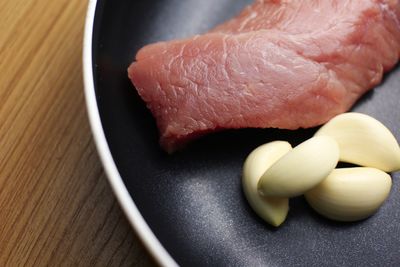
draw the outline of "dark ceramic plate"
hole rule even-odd
[[[210,135],[195,142],[179,153],[168,155],[158,147],[158,135],[154,120],[128,80],[126,70],[140,47],[156,41],[183,37],[204,32],[238,12],[249,0],[167,0],[150,1],[128,0],[111,1],[99,0],[90,2],[86,29],[84,62],[86,91],[89,115],[98,149],[112,186],[127,216],[149,250],[162,265],[215,266],[398,266],[400,262],[400,212],[399,173],[393,175],[394,184],[390,197],[377,214],[366,220],[356,223],[335,223],[324,219],[310,209],[302,197],[290,200],[290,212],[286,222],[278,229],[270,227],[254,214],[247,203],[241,190],[241,170],[244,159],[252,149],[266,142],[277,139],[288,140],[294,145],[311,136],[316,129],[298,131],[260,130],[253,129],[223,132]],[[363,97],[353,109],[372,115],[390,128],[399,140],[400,136],[400,70],[397,68],[386,76],[383,84]]]

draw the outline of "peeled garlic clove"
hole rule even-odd
[[[392,182],[390,176],[386,173],[378,169],[365,167],[357,167],[355,168],[346,168],[333,170],[330,175],[317,186],[305,194],[306,199],[313,209],[322,215],[333,220],[344,221],[354,221],[363,219],[368,217],[377,211],[389,195]]]
[[[261,194],[266,196],[281,197],[293,197],[301,195],[315,186],[323,180],[337,165],[339,157],[339,149],[336,141],[329,137],[323,136],[310,138],[296,147],[277,161],[269,168],[265,172],[258,183],[258,188]]]
[[[265,171],[268,168],[276,161],[293,148],[291,146],[288,142],[282,141],[276,141],[261,146],[252,151],[247,158],[244,164],[243,170],[242,183],[244,193],[249,203],[255,212],[268,223],[274,226],[279,226],[286,218],[289,208],[288,203],[288,199],[286,198],[264,197],[258,194],[257,187],[258,180]]]
[[[363,166],[377,168],[386,172],[390,172],[400,170],[400,150],[399,145],[392,133],[379,121],[367,115],[359,113],[345,113],[335,117],[317,131],[316,136],[330,136],[336,140],[340,149],[340,161],[347,162]]]

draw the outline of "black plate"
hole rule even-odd
[[[157,1],[122,0],[118,1],[98,1],[94,25],[93,54],[95,90],[102,123],[113,158],[134,202],[157,237],[178,264],[194,266],[256,266],[260,265],[283,266],[355,266],[398,265],[400,261],[400,212],[399,173],[393,175],[394,184],[390,197],[377,214],[366,220],[356,223],[336,223],[323,219],[309,208],[302,197],[290,200],[290,212],[286,222],[278,230],[270,227],[256,216],[247,204],[241,189],[241,169],[244,159],[252,149],[263,143],[277,139],[288,140],[294,145],[311,136],[316,129],[297,131],[261,130],[248,130],[228,131],[208,136],[197,141],[179,153],[168,155],[159,148],[157,131],[154,120],[128,80],[126,70],[138,49],[144,45],[157,41],[183,37],[203,32],[237,13],[249,0],[171,0]],[[399,106],[400,86],[400,71],[398,68],[386,76],[383,84],[366,95],[356,106],[354,110],[372,115],[388,126],[399,140],[400,112]]]

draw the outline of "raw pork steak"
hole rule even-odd
[[[136,60],[128,69],[129,76],[140,95],[156,119],[160,134],[160,144],[167,152],[172,152],[190,140],[206,133],[222,129],[254,127],[263,128],[269,127],[289,129],[312,127],[324,123],[335,115],[347,111],[360,96],[380,82],[384,71],[388,71],[398,61],[400,50],[400,5],[398,0],[268,0],[259,0],[247,7],[237,16],[205,34],[182,40],[155,43],[144,47],[136,54]]]

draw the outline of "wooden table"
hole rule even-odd
[[[84,101],[81,62],[83,30],[87,1],[77,0],[0,0],[0,266],[121,266],[155,266],[125,218],[109,186],[98,158],[89,127]]]

